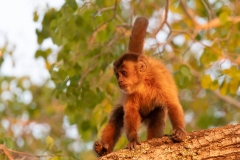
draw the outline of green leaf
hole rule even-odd
[[[201,81],[201,84],[203,88],[208,89],[212,83],[212,79],[211,79],[210,75],[204,75],[204,76]]]
[[[179,69],[181,74],[187,77],[189,76],[190,73],[191,75],[189,67],[185,65],[181,65]]]
[[[47,159],[50,160],[60,160],[62,159],[58,156],[54,156],[54,157]]]
[[[78,8],[77,4],[75,0],[66,0],[66,4],[75,10],[76,9]]]
[[[211,85],[210,88],[211,90],[215,90],[218,89],[219,85],[218,84],[218,80],[214,80]]]
[[[84,121],[80,124],[83,124],[81,126],[81,130],[84,131],[88,130],[91,126],[90,121],[85,121],[87,120]]]
[[[34,21],[36,22],[37,21],[39,17],[37,12],[35,10],[34,15]]]
[[[214,116],[213,115],[201,114],[196,123],[197,123],[197,126],[201,128],[208,128],[208,126],[212,124],[214,119]]]
[[[45,60],[51,52],[52,52],[50,48],[44,51],[42,50],[37,50],[35,54],[36,59],[37,58],[42,56]]]
[[[187,77],[184,75],[180,73],[182,72],[177,72],[179,73],[176,73],[174,77],[177,84],[179,88],[184,88],[188,85],[190,80],[189,76]]]
[[[231,68],[223,70],[223,72],[222,70],[223,74],[227,74],[229,77],[234,78],[238,75],[239,72],[236,66],[231,66]]]
[[[47,148],[51,150],[55,143],[54,139],[52,137],[48,136],[47,135],[46,140]]]
[[[57,29],[58,23],[56,19],[53,19],[50,23],[50,27],[49,25],[50,29],[54,29],[55,31],[56,27]]]
[[[113,95],[115,90],[115,84],[111,83],[109,83],[106,87],[106,91],[109,95]]]
[[[11,138],[2,138],[4,139],[0,139],[0,144],[4,144],[7,148],[12,149],[14,146],[14,140]]]
[[[227,12],[222,12],[219,16],[220,22],[223,26],[227,21],[228,23],[228,18],[229,14]]]
[[[196,38],[195,39],[199,41],[202,40],[202,35],[201,34],[197,34]]]
[[[209,48],[205,48],[203,54],[201,56],[200,60],[203,64],[208,65],[212,62],[215,62],[218,58],[217,54],[210,49]]]

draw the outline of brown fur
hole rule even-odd
[[[140,47],[134,51],[131,50],[123,55],[114,62],[114,69],[118,82],[119,87],[121,90],[121,98],[120,102],[113,110],[108,123],[102,134],[102,140],[94,143],[94,149],[98,156],[102,156],[113,151],[114,146],[121,134],[121,131],[124,126],[129,143],[126,148],[135,149],[136,145],[140,144],[137,132],[142,121],[147,127],[147,139],[157,138],[162,137],[168,113],[173,127],[173,134],[172,138],[177,141],[183,140],[187,134],[184,130],[185,125],[184,122],[184,114],[178,98],[178,91],[173,78],[170,73],[162,63],[152,58],[146,56],[140,53],[134,52],[144,45],[135,45],[135,47]]]
[[[146,18],[142,17],[138,17],[136,20],[132,29],[132,32],[130,37],[129,48],[128,50],[134,53],[137,53],[142,54],[143,50],[144,40],[146,34],[146,30],[148,25],[148,20]]]

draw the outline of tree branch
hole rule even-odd
[[[10,160],[40,160],[44,158],[44,159],[47,158],[51,158],[55,156],[57,156],[65,158],[67,158],[60,154],[58,154],[44,155],[40,156],[26,153],[13,150],[11,150],[7,148],[3,145],[0,145],[0,155],[4,155]]]
[[[191,12],[187,7],[187,6],[185,2],[185,0],[180,0],[180,4],[188,18],[192,21],[194,26],[198,26],[198,24],[194,17],[194,14],[193,16]]]
[[[232,105],[240,109],[240,102],[235,99],[231,97],[226,95],[224,96],[220,94],[218,90],[216,90],[212,92],[214,93],[214,94],[221,99],[226,102],[227,102]]]
[[[207,23],[202,25],[197,25],[196,28],[198,30],[204,30],[220,27],[222,25],[220,20],[219,18],[215,18],[211,20]],[[228,17],[227,21],[228,19],[228,21],[233,23],[234,24],[238,23],[239,21],[240,23],[240,17],[238,16],[234,17]]]
[[[103,157],[99,158],[99,160],[105,160],[128,159],[133,159],[144,160],[148,159],[155,160],[178,159],[209,159],[213,160],[222,159],[240,159],[240,148],[238,147],[240,144],[240,124],[236,125],[228,125],[223,127],[206,130],[195,131],[190,133],[189,134],[184,142],[179,143],[175,143],[171,140],[171,136],[165,136],[158,139],[154,139],[147,141],[141,143],[136,150],[131,150],[125,149],[119,150]]]
[[[167,23],[168,12],[169,4],[169,0],[166,0],[165,12],[164,17],[162,21],[162,22],[158,28],[154,31],[153,36],[156,37],[157,33],[161,30],[164,24]]]
[[[101,31],[101,30],[105,29],[105,26],[106,28],[108,22],[112,21],[116,16],[117,4],[117,0],[115,0],[114,6],[110,7],[109,6],[108,9],[109,11],[109,7],[110,8],[113,10],[113,14],[111,18],[100,25],[94,30],[90,38],[89,39],[88,48],[91,48],[93,43],[94,43],[96,36],[97,32]],[[101,9],[100,10],[101,12]]]

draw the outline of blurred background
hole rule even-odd
[[[157,1],[149,0],[141,1],[117,0],[113,1],[105,0],[34,0],[9,0],[0,2],[0,49],[1,53],[0,64],[0,142],[9,149],[37,155],[53,155],[52,158],[59,159],[95,159],[92,149],[93,141],[100,139],[101,132],[107,122],[108,115],[115,103],[119,94],[112,68],[113,61],[126,51],[133,21],[139,16],[143,16],[149,19],[149,25],[144,46],[146,54],[162,61],[173,74],[179,90],[179,97],[185,113],[186,128],[188,132],[231,124],[237,124],[240,120],[240,14],[240,3],[236,0],[163,0]],[[122,148],[128,143],[124,133],[114,149]],[[145,129],[142,125],[139,132],[142,141],[146,139]],[[171,126],[169,122],[164,133],[171,134]]]

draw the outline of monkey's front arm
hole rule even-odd
[[[131,149],[135,149],[137,144],[138,146],[140,143],[138,136],[138,129],[141,123],[141,117],[136,106],[135,105],[131,105],[131,103],[126,103],[125,107],[124,108],[124,125],[126,132],[127,137],[129,141],[129,142],[126,147],[126,148]]]

